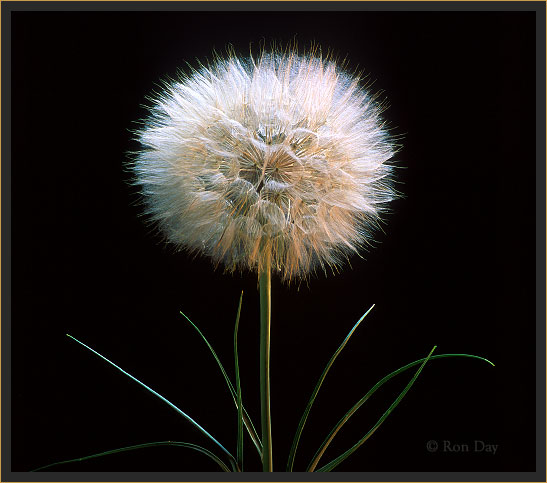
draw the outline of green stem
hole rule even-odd
[[[263,451],[262,455],[263,467],[264,472],[273,472],[272,455],[271,420],[270,401],[270,336],[271,314],[271,264],[269,255],[266,255],[265,260],[264,267],[259,276],[260,306],[260,382],[262,437],[262,445]]]

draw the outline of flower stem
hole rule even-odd
[[[270,257],[266,254],[264,267],[259,276],[260,306],[260,387],[261,405],[262,451],[263,472],[273,472],[272,455],[271,420],[270,401],[270,336],[271,314],[271,266]]]

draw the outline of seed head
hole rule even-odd
[[[258,59],[243,59],[232,56],[170,83],[165,91],[154,98],[150,116],[137,135],[144,149],[135,157],[133,166],[137,184],[141,186],[148,214],[157,222],[169,241],[192,252],[205,254],[231,271],[241,267],[260,271],[268,256],[273,270],[286,280],[305,275],[319,267],[336,267],[352,252],[356,252],[369,241],[388,202],[393,199],[392,170],[388,163],[395,150],[381,118],[382,108],[359,83],[359,79],[345,73],[331,60],[309,55],[273,52],[261,54]]]

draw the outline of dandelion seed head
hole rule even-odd
[[[232,56],[172,81],[165,91],[154,98],[149,117],[136,136],[144,148],[133,160],[136,183],[140,185],[148,214],[156,221],[168,240],[180,248],[207,255],[230,271],[241,269],[261,270],[268,256],[273,270],[286,280],[305,276],[318,268],[335,268],[370,241],[382,214],[395,195],[392,185],[392,168],[389,163],[395,149],[381,116],[381,107],[355,77],[346,73],[333,60],[292,52],[263,53],[257,59]]]

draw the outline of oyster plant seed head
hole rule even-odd
[[[164,92],[154,95],[149,117],[136,133],[143,149],[134,157],[132,166],[148,213],[168,239],[179,248],[209,256],[216,265],[222,264],[230,271],[241,269],[262,270],[268,256],[273,271],[286,280],[303,277],[319,268],[335,269],[352,253],[356,253],[371,240],[380,218],[395,195],[390,161],[396,149],[381,116],[383,108],[361,84],[359,77],[347,73],[329,57],[324,58],[315,51],[300,55],[295,50],[281,51],[261,52],[258,58],[240,58],[232,54],[168,83]]]

